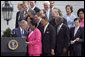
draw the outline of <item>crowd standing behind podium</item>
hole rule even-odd
[[[77,12],[78,17],[76,17],[73,13],[73,7],[70,5],[66,5],[65,10],[66,8],[66,12],[63,16],[61,10],[58,8],[54,7],[55,3],[54,1],[45,1],[43,5],[44,9],[39,9],[36,5],[36,1],[23,1],[23,3],[19,3],[18,6],[17,5],[19,11],[16,14],[16,25],[14,30],[13,28],[12,35],[14,37],[19,37],[26,38],[27,50],[27,55],[30,56],[70,56],[68,55],[73,56],[84,56],[84,8],[80,8]]]

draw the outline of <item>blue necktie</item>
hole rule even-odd
[[[24,30],[22,30],[21,33],[21,37],[25,36],[24,35]]]

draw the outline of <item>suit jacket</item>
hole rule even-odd
[[[19,10],[16,14],[16,21],[15,28],[18,28],[19,27],[18,20],[20,12]]]
[[[12,37],[21,37],[21,32],[19,27],[12,30]],[[24,36],[27,36],[27,32],[25,30],[24,32]]]
[[[84,42],[84,29],[80,27],[79,28],[77,31],[77,32],[74,37],[74,33],[75,27],[74,27],[70,29],[70,40],[76,40],[74,39],[79,38],[81,39],[77,42],[76,42],[72,45],[71,46],[73,49],[74,50],[77,52],[81,52],[81,43]]]
[[[55,27],[56,26],[55,19],[53,18],[49,21],[50,23],[51,24]],[[67,25],[67,21],[64,19],[63,18],[63,22],[66,26]]]
[[[36,13],[40,11],[41,10],[37,7],[34,8],[34,9]]]
[[[37,28],[41,31],[41,34],[43,34],[44,27],[43,26],[41,22],[40,22]]]
[[[19,21],[23,20],[27,20],[27,17],[23,15],[25,15],[24,11],[25,13],[25,10],[21,10],[23,11],[20,11],[20,17]],[[35,15],[35,11],[30,9],[27,11],[32,13],[31,14]]]
[[[49,23],[55,27],[56,29],[56,25],[55,20],[54,18],[50,20]]]
[[[74,37],[74,33],[75,27],[74,27],[70,29],[70,40],[73,40],[77,38],[80,38],[79,44],[80,42],[84,42],[84,29],[82,27],[78,27],[80,28],[78,29],[76,34],[75,35]]]
[[[42,48],[43,53],[45,53],[50,54],[51,50],[51,49],[55,49],[55,46],[56,34],[54,27],[50,24],[49,24],[45,32],[44,34],[43,32],[42,45],[43,50]]]
[[[56,36],[56,45],[55,52],[61,54],[62,55],[66,53],[63,52],[63,48],[66,48],[67,50],[69,43],[70,38],[69,35],[69,28],[64,24],[63,24],[60,29]],[[57,30],[58,27],[56,27],[56,30]],[[58,31],[56,31],[56,32],[57,32]]]
[[[19,27],[19,23],[21,20],[25,20],[24,14],[24,10],[20,11],[19,10],[16,14],[16,21],[15,28],[18,28]]]
[[[39,29],[36,28],[34,31],[31,35],[30,34],[32,31],[30,31],[29,35],[28,35],[27,40],[28,42],[30,42],[30,44],[28,44],[28,52],[29,52],[29,54],[34,54],[35,55],[35,54],[41,54],[42,53],[42,42],[41,42],[41,33]],[[30,36],[29,35],[30,35]]]
[[[51,11],[49,11],[49,20],[48,20],[49,22],[52,18]],[[45,9],[42,10],[47,11]],[[47,16],[47,15],[46,14],[46,16]]]
[[[22,10],[21,12],[20,10],[20,16],[19,21],[24,20],[25,20],[24,11],[26,10]]]

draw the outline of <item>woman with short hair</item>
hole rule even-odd
[[[65,13],[63,17],[67,20],[67,24],[69,28],[74,27],[74,20],[76,17],[73,13],[73,7],[70,5],[66,5],[65,10],[66,8],[66,15]]]
[[[35,20],[33,18],[30,22],[30,27],[31,29],[27,38],[28,43],[27,41],[26,44],[28,44],[28,50],[29,56],[40,56],[42,52],[42,48],[41,37],[41,33],[39,29],[37,28],[37,24]]]

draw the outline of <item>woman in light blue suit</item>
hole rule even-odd
[[[66,15],[65,13],[63,17],[65,17],[63,18],[67,20],[67,24],[69,28],[74,27],[74,20],[76,17],[73,13],[73,7],[70,5],[66,5],[65,10],[66,8]]]

